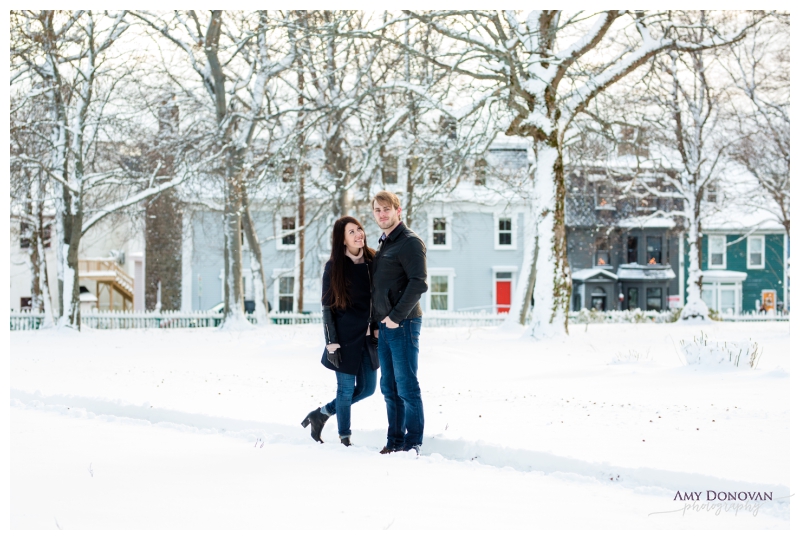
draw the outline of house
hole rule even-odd
[[[107,218],[88,231],[81,241],[79,253],[79,280],[81,309],[120,310],[136,308],[134,276],[137,264],[141,265],[141,257],[136,257],[143,247],[143,237],[125,216]],[[10,256],[11,268],[10,291],[10,308],[17,311],[31,308],[31,271],[27,239],[20,234],[25,225],[21,223],[19,217],[12,215],[10,225]],[[52,236],[53,228],[51,215],[44,229],[44,243],[47,275],[53,309],[57,313],[59,305],[57,263]]]
[[[679,283],[676,278],[679,272],[681,232],[679,225],[672,218],[654,217],[655,210],[669,212],[680,204],[671,198],[633,195],[622,189],[629,179],[622,175],[611,175],[605,166],[572,167],[567,173],[566,225],[568,261],[572,272],[573,290],[570,309],[621,310],[664,310],[679,306]],[[665,175],[674,175],[675,171],[653,168],[640,171],[644,181],[660,192],[670,190]]]
[[[715,216],[704,223],[700,258],[703,275],[702,297],[710,309],[722,314],[736,314],[752,311],[778,311],[788,306],[788,285],[789,235],[769,212],[732,206],[722,215]],[[688,253],[684,253],[683,260],[682,284],[688,280]],[[681,297],[685,299],[685,287],[682,286]]]

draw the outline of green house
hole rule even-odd
[[[761,225],[744,228],[738,222],[728,225],[714,224],[703,228],[701,264],[703,275],[702,298],[710,308],[724,315],[731,315],[758,311],[762,308],[777,311],[787,306],[788,292],[787,266],[789,251],[789,238],[784,229],[768,220]],[[688,286],[688,245],[684,237],[679,289],[685,303]]]

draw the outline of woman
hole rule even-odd
[[[371,265],[375,252],[366,246],[366,236],[362,226],[355,218],[347,216],[336,221],[333,227],[331,256],[324,269],[322,288],[322,310],[326,344],[322,360],[324,366],[336,372],[337,384],[336,398],[329,403],[309,413],[302,423],[303,428],[311,424],[311,437],[322,444],[320,436],[324,425],[331,415],[337,414],[339,436],[342,444],[350,447],[350,411],[351,405],[373,394],[376,387],[378,360],[374,339],[370,335],[371,295]]]

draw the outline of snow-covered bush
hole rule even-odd
[[[609,364],[628,364],[637,363],[641,361],[647,361],[651,360],[649,348],[647,351],[643,352],[632,349],[627,351],[617,351]]]
[[[679,316],[680,310],[663,311],[643,311],[640,309],[631,310],[603,311],[589,310],[584,308],[577,312],[570,312],[569,317],[570,323],[584,324],[595,323],[647,323],[651,322],[660,323],[664,323],[675,322]]]
[[[759,349],[758,343],[751,340],[745,341],[710,341],[707,335],[701,331],[699,337],[694,337],[691,342],[684,340],[680,340],[680,346],[688,364],[693,365],[726,366],[755,368],[764,349]]]

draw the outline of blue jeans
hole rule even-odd
[[[361,363],[357,374],[353,375],[336,372],[337,382],[337,393],[335,399],[321,408],[322,412],[329,414],[337,414],[338,432],[340,437],[349,437],[351,433],[350,425],[351,421],[351,405],[372,395],[375,391],[377,380],[376,371],[372,369],[372,364],[368,351],[364,349]]]
[[[387,448],[394,450],[408,450],[413,446],[421,444],[423,439],[424,417],[420,388],[417,377],[419,348],[419,339],[422,322],[421,317],[403,320],[397,329],[389,329],[381,322],[379,330],[378,354],[382,373],[380,385],[386,403],[388,420]]]

